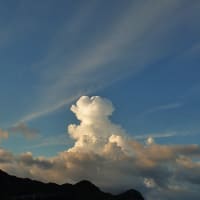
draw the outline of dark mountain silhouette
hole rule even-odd
[[[117,195],[113,195],[102,191],[96,186],[90,182],[86,180],[81,181],[74,185],[66,183],[67,184],[60,185],[53,183],[44,183],[26,178],[17,178],[19,177],[8,175],[5,171],[0,170],[0,199],[3,200],[95,200],[145,200],[142,196],[138,191],[134,190],[128,190],[127,192]]]

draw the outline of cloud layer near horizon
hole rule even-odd
[[[75,182],[84,179],[90,180],[102,188],[108,190],[113,190],[118,191],[130,188],[136,188],[143,192],[146,198],[150,200],[157,199],[185,199],[192,198],[193,200],[199,199],[200,169],[200,163],[198,160],[200,157],[200,147],[194,144],[188,145],[162,145],[156,144],[153,138],[148,138],[146,142],[141,143],[130,137],[122,127],[111,122],[109,118],[112,114],[114,110],[112,103],[108,100],[97,96],[94,97],[82,96],[75,104],[71,106],[71,110],[80,122],[80,124],[70,124],[68,127],[68,132],[71,138],[75,140],[74,146],[64,152],[60,152],[57,156],[49,158],[43,157],[34,157],[30,151],[20,155],[16,155],[4,149],[0,149],[0,168],[8,172],[19,176],[32,178],[47,182],[51,181],[59,183],[70,182]]]

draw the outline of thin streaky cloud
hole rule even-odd
[[[181,103],[172,103],[170,104],[160,105],[149,109],[143,112],[139,115],[139,117],[143,117],[149,114],[151,114],[157,112],[167,111],[170,110],[177,109],[183,106],[185,104]]]
[[[167,133],[151,133],[142,135],[138,135],[134,136],[135,139],[142,140],[150,137],[157,138],[164,138],[173,137],[179,135],[181,135],[176,132],[169,132]]]
[[[137,140],[144,140],[150,137],[155,138],[155,139],[158,138],[158,139],[161,138],[166,138],[175,137],[179,136],[177,137],[193,135],[197,134],[194,132],[188,131],[190,132],[186,131],[167,131],[165,132],[155,133],[141,134],[135,135],[133,138]]]
[[[47,138],[43,138],[39,139],[42,141],[37,144],[33,145],[27,147],[27,149],[32,149],[44,147],[55,146],[65,145],[66,146],[71,145],[72,142],[69,139],[66,133],[64,134],[58,134],[55,136],[51,136]]]
[[[80,96],[82,95],[80,94],[77,95],[72,97],[68,99],[63,100],[54,105],[51,105],[53,106],[47,108],[44,110],[36,112],[31,113],[22,118],[17,122],[14,124],[16,125],[22,122],[28,122],[41,117],[49,114],[55,111],[56,111],[66,105],[70,103],[76,99]]]
[[[183,106],[183,103],[171,103],[173,104],[169,104],[158,106],[153,108],[146,112],[150,112],[148,113],[153,112],[154,112],[166,110],[174,109],[179,108]]]
[[[78,9],[78,6],[76,11],[75,9],[73,16],[72,16],[56,31],[55,35],[52,40],[50,46],[47,50],[46,57],[39,63],[34,63],[32,67],[42,68],[43,66],[47,66],[47,70],[46,68],[42,73],[42,76],[46,77],[46,74],[48,77],[51,73],[50,69],[54,71],[52,71],[53,76],[55,76],[54,65],[53,67],[51,63],[58,62],[58,58],[62,58],[62,61],[65,56],[65,52],[66,46],[70,46],[70,51],[74,50],[73,49],[74,43],[82,30],[84,27],[88,22],[89,18],[91,18],[91,15],[94,9],[97,5],[97,2],[93,2],[89,4],[82,4]],[[66,40],[66,38],[70,38],[70,40]],[[66,63],[67,62],[64,58],[64,62]],[[74,57],[73,55],[73,59],[77,59]]]
[[[100,36],[95,36],[87,45],[80,48],[80,51],[75,52],[75,54],[68,58],[59,47],[62,43],[58,40],[58,44],[54,40],[53,48],[49,49],[49,52],[44,60],[45,66],[48,62],[49,66],[41,74],[41,83],[42,89],[38,91],[38,95],[33,112],[22,118],[22,121],[28,121],[43,115],[46,115],[57,110],[64,104],[59,102],[67,101],[65,99],[72,99],[77,90],[86,89],[92,90],[93,92],[99,89],[92,86],[102,84],[109,85],[111,79],[113,80],[118,80],[126,74],[130,75],[138,72],[149,66],[149,64],[158,60],[168,55],[168,48],[160,49],[160,46],[156,48],[155,43],[160,40],[167,43],[168,41],[163,40],[162,36],[158,36],[159,31],[163,29],[162,19],[165,21],[170,13],[174,11],[179,5],[181,1],[168,1],[155,6],[148,2],[144,4],[140,2],[133,3],[128,10],[125,10],[123,14],[120,18],[115,20],[112,26]],[[117,66],[118,76],[115,76],[116,72],[116,67],[110,66],[108,67],[109,63],[120,61],[127,50],[131,50],[135,61],[129,66]],[[57,62],[49,56],[54,49],[57,49],[60,56]],[[157,24],[158,26],[158,33],[153,36],[152,37],[150,29]],[[154,45],[154,51],[148,52],[145,49],[150,45]],[[166,24],[165,30],[174,26],[176,19],[173,24]],[[147,35],[147,41],[143,39]],[[167,37],[167,30],[164,36]],[[34,110],[44,110],[38,112]],[[138,23],[138,19],[140,19],[140,23]],[[78,24],[85,23],[84,21]],[[158,108],[161,109],[168,109],[166,108]],[[42,70],[44,67],[40,66]],[[68,91],[67,95],[65,91]]]
[[[91,87],[90,90],[88,89],[84,91],[80,92],[79,91],[76,95],[72,95],[68,98],[62,100],[52,105],[45,109],[40,109],[42,110],[37,112],[33,112],[31,113],[26,115],[19,120],[12,125],[15,126],[21,123],[29,122],[33,120],[35,120],[41,117],[43,117],[49,114],[57,111],[58,110],[71,103],[75,100],[77,99],[84,94],[84,95],[89,94],[93,91],[94,91],[93,87]],[[106,85],[103,84],[96,87],[95,88],[101,89]]]

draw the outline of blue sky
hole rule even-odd
[[[111,117],[113,122],[122,126],[130,137],[138,140],[143,143],[151,135],[157,143],[165,145],[174,144],[200,144],[200,127],[199,123],[200,115],[200,81],[199,77],[200,71],[199,65],[200,59],[200,34],[199,17],[200,2],[196,0],[140,1],[103,1],[69,1],[60,0],[38,1],[1,1],[0,3],[0,87],[1,91],[0,96],[1,101],[0,108],[0,130],[8,132],[8,138],[1,139],[1,147],[17,154],[29,151],[36,156],[54,156],[74,145],[74,141],[70,138],[67,132],[67,125],[74,123],[79,123],[74,114],[70,111],[70,107],[83,95],[104,97],[113,103],[115,110]]]
[[[134,136],[152,134],[173,132],[181,136],[165,138],[162,142],[173,143],[196,143],[199,136],[199,92],[200,88],[199,75],[199,35],[200,31],[198,19],[198,15],[199,1],[167,1],[154,3],[142,1],[117,1],[113,2],[97,1],[74,2],[70,1],[48,2],[20,1],[14,3],[9,1],[2,1],[1,12],[1,82],[1,128],[7,129],[14,124],[24,120],[28,126],[38,129],[42,137],[62,135],[66,133],[66,126],[75,120],[68,107],[82,95],[97,95],[105,97],[111,100],[116,108],[113,118],[126,129],[128,133]],[[13,151],[20,152],[23,145],[15,146],[12,139],[18,140],[25,146],[29,145],[25,139],[17,136],[11,136],[10,140],[5,141],[2,145],[10,147]],[[46,148],[34,149],[36,154],[45,154],[51,150]],[[59,144],[52,154],[63,148]],[[38,144],[37,138],[30,142]]]

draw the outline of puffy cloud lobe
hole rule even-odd
[[[56,156],[51,158],[40,157],[34,158],[30,151],[21,155],[14,155],[2,149],[1,148],[0,155],[6,155],[4,160],[0,160],[0,168],[17,175],[41,180],[46,182],[51,181],[59,183],[70,182],[75,182],[84,179],[89,179],[104,189],[108,189],[121,190],[131,188],[136,188],[143,192],[146,198],[150,200],[157,199],[173,199],[186,199],[186,197],[192,199],[199,199],[200,164],[197,160],[200,156],[200,147],[197,145],[160,145],[155,143],[153,138],[149,139],[145,145],[127,136],[124,130],[119,126],[111,122],[109,118],[114,109],[111,102],[100,97],[81,97],[71,109],[80,121],[79,125],[73,124],[68,126],[68,131],[71,137],[76,141],[72,148],[60,153]]]
[[[146,144],[149,145],[154,144],[154,140],[153,137],[148,137],[146,141]]]
[[[95,122],[96,121],[102,121],[107,120],[108,116],[112,115],[112,113],[114,110],[114,109],[111,102],[109,100],[105,99],[102,98],[98,96],[94,96],[90,98],[87,96],[83,96],[77,101],[76,105],[72,105],[71,107],[71,111],[75,114],[77,118],[85,124],[91,124]]]
[[[77,102],[76,105],[71,105],[71,110],[76,116],[80,121],[80,125],[72,124],[68,126],[68,131],[71,137],[76,140],[74,147],[69,150],[72,151],[93,151],[97,152],[102,151],[102,147],[108,142],[110,137],[113,137],[113,135],[125,135],[125,131],[121,127],[110,122],[109,117],[114,110],[112,103],[109,100],[96,96],[90,98],[86,96],[82,96]]]

